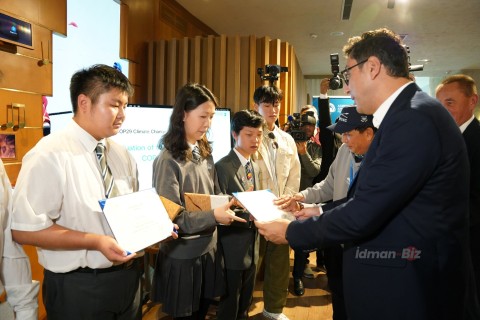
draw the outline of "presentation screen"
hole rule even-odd
[[[159,153],[158,143],[161,138],[168,130],[172,108],[171,106],[157,105],[144,105],[132,104],[127,107],[126,118],[118,134],[112,137],[113,140],[126,146],[135,159],[139,169],[139,181],[141,190],[152,187],[152,171],[153,161]],[[230,109],[222,108],[218,108],[215,113],[210,130],[207,136],[212,143],[214,161],[217,161],[229,153],[231,149],[230,126]]]
[[[330,115],[332,123],[336,123],[335,122],[341,113],[342,109],[346,107],[354,106],[355,104],[354,100],[352,100],[350,96],[329,96],[329,101]],[[319,97],[313,97],[313,104],[317,109],[318,111],[318,101]]]

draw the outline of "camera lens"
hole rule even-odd
[[[337,90],[338,89],[343,88],[343,84],[341,79],[337,76],[333,77],[329,80],[329,89],[333,90]]]

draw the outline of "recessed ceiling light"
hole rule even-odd
[[[310,37],[313,39],[316,39],[318,36],[318,34],[314,33],[310,33]]]
[[[344,34],[344,32],[338,31],[334,32],[332,32],[331,31],[330,36],[336,37],[343,36]]]

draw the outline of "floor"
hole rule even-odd
[[[293,295],[293,278],[290,277],[289,293],[287,299],[287,303],[283,313],[291,320],[323,320],[332,319],[331,297],[327,287],[327,279],[325,273],[321,272],[315,272],[315,279],[309,279],[303,278],[305,289],[305,295],[300,297]],[[263,306],[263,302],[262,281],[257,281],[256,287],[254,292],[252,305],[249,313],[250,319],[266,319],[262,316]],[[161,312],[161,306],[157,304],[147,303],[143,309],[143,320],[168,320],[172,318]],[[215,312],[215,306],[212,305],[206,319],[216,319]],[[290,256],[290,264],[292,270],[293,260],[293,250]],[[315,261],[315,257],[311,254],[310,261]]]

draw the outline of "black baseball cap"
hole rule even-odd
[[[358,113],[356,107],[344,107],[342,110],[340,115],[336,123],[327,127],[330,130],[341,134],[359,128],[374,127],[372,120],[373,120],[373,115],[366,115]]]

